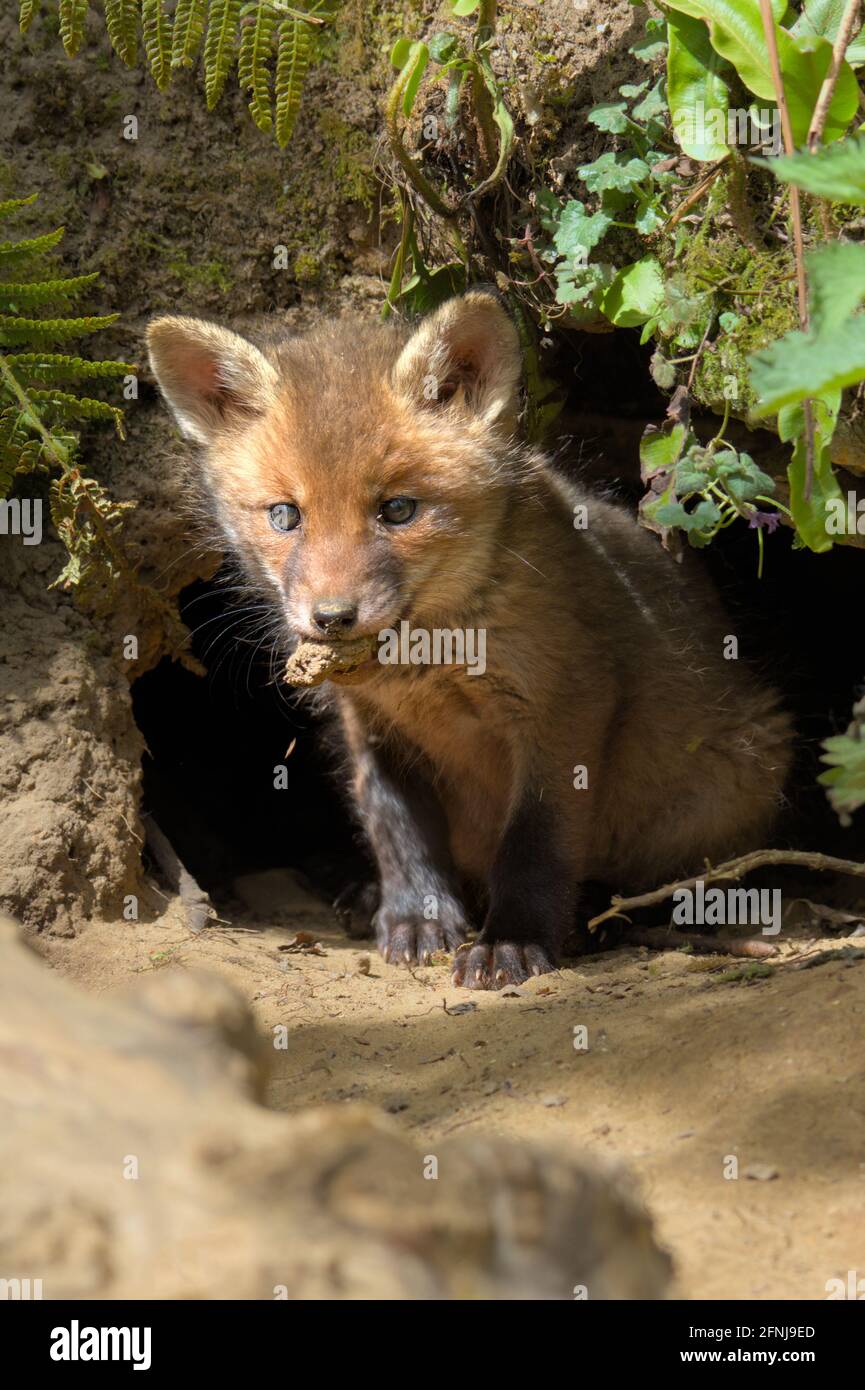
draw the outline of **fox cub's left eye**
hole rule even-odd
[[[390,525],[397,525],[404,524],[411,520],[417,510],[417,502],[413,499],[405,497],[398,497],[384,501],[380,506],[379,516],[382,521]]]
[[[296,528],[301,520],[300,509],[296,505],[289,503],[279,503],[269,508],[268,515],[271,526],[277,531],[288,532]]]

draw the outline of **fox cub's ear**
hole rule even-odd
[[[180,317],[162,317],[152,322],[148,329],[147,338],[151,367],[183,434],[200,443],[209,444],[220,431],[264,412],[272,400],[277,377],[273,367],[255,346],[235,333],[203,320]]]
[[[471,292],[447,302],[421,324],[401,353],[392,372],[395,389],[432,409],[450,404],[482,418],[486,424],[513,430],[519,409],[519,391],[522,373],[522,355],[518,333],[508,313],[490,293]]]

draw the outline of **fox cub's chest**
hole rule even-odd
[[[438,791],[450,825],[452,851],[458,866],[469,875],[485,875],[505,825],[512,799],[513,768],[503,715],[484,676],[470,676],[452,669],[440,672],[407,673],[404,678],[378,680],[373,697],[380,718],[392,726],[409,742],[420,749],[433,767]]]

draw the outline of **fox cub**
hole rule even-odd
[[[790,726],[773,693],[724,652],[727,623],[698,568],[674,564],[629,512],[565,481],[542,455],[518,441],[522,352],[511,318],[493,294],[472,290],[414,326],[341,320],[260,347],[212,323],[177,317],[159,318],[149,328],[151,367],[184,435],[203,447],[202,492],[249,580],[276,603],[291,641],[346,641],[384,633],[472,634],[483,663],[370,659],[351,684],[323,686],[342,726],[357,809],[378,865],[380,888],[374,923],[379,949],[390,962],[425,961],[438,949],[454,951],[454,983],[493,990],[554,968],[562,939],[574,923],[582,880],[594,879],[637,891],[760,842],[778,811],[791,756]],[[466,946],[468,891],[485,904],[485,920],[475,943]]]

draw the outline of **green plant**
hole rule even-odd
[[[249,93],[249,110],[256,125],[264,132],[273,132],[280,147],[286,147],[294,129],[306,74],[313,56],[314,31],[333,17],[322,9],[324,0],[292,7],[283,0],[178,0],[172,17],[163,0],[104,0],[105,26],[114,51],[126,66],[136,66],[141,48],[158,89],[166,90],[176,69],[194,67],[203,45],[204,82],[208,110],[220,100],[228,77],[236,67],[240,88]],[[83,42],[91,0],[58,0],[61,41],[69,58],[75,57]],[[42,0],[19,0],[19,24],[23,33],[28,30]]]
[[[827,789],[827,795],[843,824],[849,825],[852,812],[865,804],[865,697],[854,706],[852,721],[845,734],[831,737],[824,742],[822,760],[830,766],[818,779]]]
[[[669,545],[672,530],[684,532],[691,545],[702,549],[723,529],[742,518],[756,531],[759,556],[758,573],[762,573],[764,530],[774,531],[781,519],[778,511],[768,512],[757,503],[766,503],[786,511],[774,496],[776,482],[760,469],[748,452],[735,450],[724,439],[728,416],[708,445],[701,445],[689,424],[687,390],[679,388],[672,400],[664,427],[647,427],[640,448],[641,476],[649,490],[640,505],[641,520]]]
[[[115,540],[123,514],[132,504],[113,501],[100,483],[82,468],[77,451],[77,427],[84,421],[110,421],[123,436],[122,411],[112,403],[65,389],[80,380],[97,383],[135,374],[133,365],[113,360],[88,360],[55,348],[114,324],[117,314],[77,317],[62,314],[68,304],[97,282],[97,274],[60,277],[46,261],[63,236],[63,228],[43,235],[0,243],[0,389],[0,496],[6,497],[19,475],[37,473],[51,474],[49,497],[52,520],[67,551],[67,562],[51,586],[91,588],[115,579],[125,567]],[[35,202],[36,195],[0,203],[0,218],[11,215]]]
[[[489,0],[456,0],[452,11],[458,18],[478,14],[475,31],[469,43],[449,31],[435,34],[428,43],[399,38],[392,48],[391,63],[399,71],[387,100],[386,119],[390,150],[408,180],[399,197],[403,233],[384,310],[387,315],[398,300],[412,312],[424,312],[466,284],[468,277],[468,255],[456,225],[459,213],[495,189],[502,182],[514,142],[514,125],[489,57],[494,35],[496,5]],[[472,124],[482,167],[481,179],[455,204],[450,203],[425,174],[404,143],[402,123],[411,118],[421,84],[431,63],[436,69],[436,80],[446,85],[445,125],[452,133],[461,125]],[[417,236],[418,211],[415,194],[432,213],[445,220],[453,259],[431,271]]]

